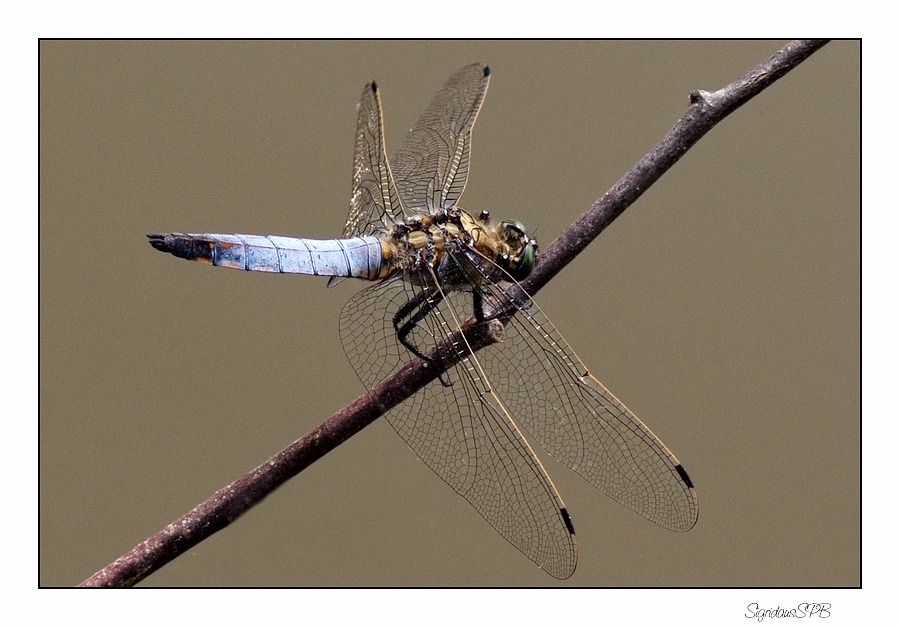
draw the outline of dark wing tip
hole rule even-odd
[[[487,65],[485,65],[483,69],[483,75],[486,77],[490,75],[491,71],[489,66]]]
[[[567,528],[570,534],[574,536],[575,532],[573,523],[568,513],[566,508],[561,508],[560,513]]]
[[[686,471],[680,463],[675,468],[676,471],[688,488],[692,488],[694,487],[692,482]]]
[[[377,93],[378,92],[378,88],[376,83],[374,80],[370,83],[370,87],[373,93]]]

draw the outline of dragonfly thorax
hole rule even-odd
[[[508,280],[508,275],[519,282],[529,275],[535,264],[537,243],[529,237],[521,222],[511,220],[493,224],[487,212],[482,212],[477,218],[463,210],[456,207],[433,214],[418,214],[394,225],[383,243],[391,250],[388,263],[392,268],[391,275],[410,269],[424,270],[429,265],[448,287],[460,288],[465,283]],[[459,262],[459,255],[467,256],[469,263],[478,269],[478,273],[466,272],[466,277],[455,277],[462,269]]]

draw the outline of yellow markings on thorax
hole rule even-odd
[[[405,225],[409,231],[402,234],[382,239],[383,259],[386,267],[397,270],[414,261],[416,252],[430,248],[435,266],[447,252],[457,252],[456,244],[461,239],[465,244],[490,260],[495,260],[501,255],[510,253],[509,247],[501,235],[498,227],[474,217],[465,211],[457,209],[459,218],[441,224],[437,223],[433,216],[417,216],[417,222]]]

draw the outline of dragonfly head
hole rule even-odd
[[[522,281],[530,274],[535,265],[537,253],[537,242],[528,236],[524,226],[521,222],[514,220],[506,220],[500,223],[500,233],[503,239],[509,247],[509,252],[504,269],[517,281]]]

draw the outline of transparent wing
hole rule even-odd
[[[549,453],[611,498],[664,528],[682,532],[693,528],[698,516],[698,498],[688,475],[673,454],[648,428],[591,374],[540,309],[520,290],[519,312],[506,324],[506,340],[478,352],[478,358],[498,394],[518,421]],[[507,299],[499,285],[485,285],[483,290],[499,302]]]
[[[403,203],[408,210],[430,213],[435,209],[451,207],[455,203],[465,188],[469,167],[471,132],[488,87],[490,70],[485,63],[477,63],[466,67],[451,76],[410,131],[401,147],[391,158],[391,165]]]
[[[573,528],[558,493],[540,463],[484,377],[476,359],[470,355],[443,375],[443,382],[434,381],[386,414],[386,418],[415,453],[441,478],[468,501],[509,542],[554,577],[565,579],[575,571],[576,545]],[[417,288],[397,277],[369,288],[356,295],[344,308],[341,318],[341,337],[347,356],[368,389],[416,357],[398,342],[393,316],[409,302],[420,302],[420,311],[427,313],[406,340],[425,351],[458,327],[459,312],[471,310],[471,295],[455,291],[438,303],[425,286]],[[427,277],[418,281],[422,286],[428,282]]]
[[[343,232],[343,237],[370,235],[390,225],[404,214],[402,206],[386,155],[383,132],[383,120],[380,96],[376,85],[373,81],[367,85],[362,94],[358,108],[357,124],[354,156],[350,210]]]

